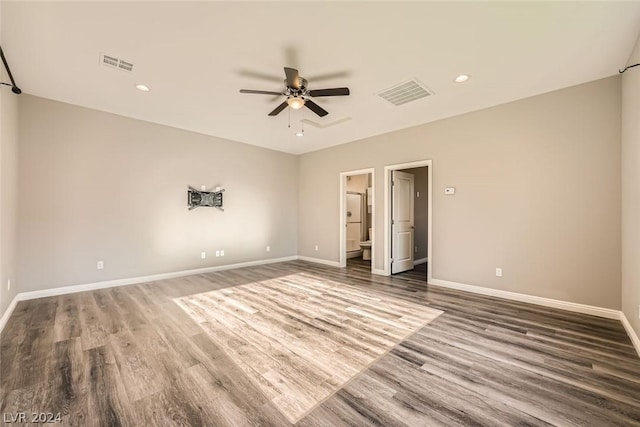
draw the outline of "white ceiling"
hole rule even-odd
[[[25,93],[296,154],[315,150],[614,75],[625,64],[640,30],[640,2],[515,2],[423,3],[371,2],[205,2],[195,3],[173,2],[2,2],[2,45],[16,79]],[[302,112],[292,111],[288,129],[288,109],[275,118],[266,115],[282,101],[271,96],[239,94],[240,88],[276,91],[283,90],[284,66],[297,67],[312,89],[349,86],[352,96],[314,99],[331,114],[321,120],[306,108],[303,117],[322,123],[351,118],[324,130],[306,125],[304,138],[294,136],[301,126]],[[436,94],[398,108],[377,97],[374,93],[415,77]],[[134,63],[132,74],[108,68],[98,62],[102,52]],[[462,72],[473,76],[467,83],[455,84],[452,79]],[[152,90],[146,94],[133,88],[136,83],[147,84]]]

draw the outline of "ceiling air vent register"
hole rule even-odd
[[[115,57],[103,54],[101,54],[100,57],[102,64],[108,67],[113,68],[119,69],[125,71],[131,72],[133,68],[133,64],[131,63]]]
[[[396,106],[402,105],[434,94],[433,92],[416,79],[412,79],[405,82],[400,83],[392,87],[376,93],[379,96],[388,102]]]

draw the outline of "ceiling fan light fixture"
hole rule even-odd
[[[287,99],[287,103],[292,109],[297,110],[303,107],[305,103],[305,102],[304,98],[298,97],[290,97]]]
[[[281,92],[257,90],[245,89],[240,89],[240,93],[251,94],[276,95],[284,95],[286,98],[267,115],[270,116],[276,116],[289,107],[289,114],[291,109],[298,110],[306,107],[320,117],[324,117],[330,113],[325,110],[311,99],[314,97],[346,96],[350,94],[349,88],[345,87],[314,90],[307,90],[307,80],[299,76],[298,70],[288,67],[284,67],[286,78],[285,82],[285,89]]]

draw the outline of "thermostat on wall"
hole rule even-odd
[[[455,194],[455,188],[453,187],[449,187],[445,188],[445,194],[447,195],[451,195]]]

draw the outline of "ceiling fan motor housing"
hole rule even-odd
[[[285,78],[284,83],[287,88],[290,95],[294,95],[303,96],[307,94],[307,88],[308,82],[305,78],[299,77],[298,76],[299,88],[292,87],[287,85],[287,81]]]

